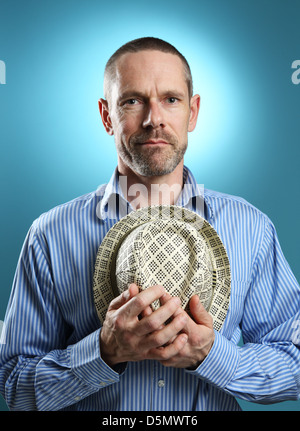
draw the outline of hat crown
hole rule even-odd
[[[213,326],[215,330],[220,331],[224,322],[229,307],[231,283],[230,265],[226,250],[216,230],[203,218],[194,212],[183,207],[162,205],[142,208],[128,214],[111,227],[98,248],[93,279],[93,291],[95,306],[100,322],[104,321],[108,307],[113,298],[119,295],[119,292],[128,288],[128,284],[135,282],[143,289],[156,284],[162,284],[173,296],[178,295],[185,307],[193,294],[198,294],[202,302],[213,319]],[[167,276],[161,278],[157,276],[162,274],[167,270]],[[154,272],[153,269],[158,263],[158,267]],[[174,290],[168,289],[169,283]],[[178,274],[184,272],[181,279]],[[157,307],[161,304],[157,303],[152,305]],[[150,243],[155,247],[150,250]],[[153,271],[157,277],[153,279]],[[164,235],[159,235],[162,229]],[[153,260],[154,250],[156,258]],[[201,276],[202,283],[198,282]],[[145,243],[149,250],[145,249]],[[182,252],[178,253],[179,248]]]
[[[205,241],[194,227],[180,220],[174,219],[164,220],[160,219],[144,223],[133,230],[126,236],[121,245],[116,256],[115,277],[117,289],[120,293],[127,289],[130,283],[136,283],[142,290],[157,284],[163,285],[170,295],[180,297],[183,308],[187,307],[189,300],[193,294],[198,294],[201,301],[205,308],[208,309],[212,299],[214,284],[212,257]],[[160,303],[154,302],[153,309],[157,308]]]

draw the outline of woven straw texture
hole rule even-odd
[[[98,250],[95,266],[93,289],[95,305],[100,321],[104,321],[108,306],[112,299],[128,288],[129,284],[135,282],[142,290],[157,284],[163,285],[170,295],[180,297],[183,306],[188,312],[188,302],[193,294],[197,294],[205,308],[213,317],[214,329],[220,330],[227,314],[230,296],[230,266],[226,251],[217,233],[208,222],[193,212],[180,207],[172,206],[156,206],[141,209],[131,213],[122,219],[111,228],[102,242]],[[153,309],[157,309],[161,305],[158,300],[152,304]]]

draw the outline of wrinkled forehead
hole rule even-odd
[[[183,62],[177,55],[154,50],[145,50],[134,53],[125,53],[116,61],[112,70],[106,78],[106,90],[110,89],[110,94],[113,85],[123,90],[133,86],[139,86],[144,87],[156,84],[165,85],[169,83],[188,91],[187,76]]]
[[[124,67],[127,68],[129,67],[134,69],[136,68],[144,68],[146,69],[150,67],[175,67],[183,73],[183,63],[181,59],[177,55],[170,53],[163,52],[158,50],[143,50],[138,52],[132,53],[125,53],[116,61],[116,65],[119,70]]]

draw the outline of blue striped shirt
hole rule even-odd
[[[202,189],[198,186],[190,171],[184,167],[184,184],[190,184],[183,189],[177,204],[201,213],[219,234],[226,248],[231,266],[232,282],[229,311],[221,331],[215,333],[215,341],[209,354],[196,370],[169,368],[150,360],[122,364],[113,370],[101,359],[99,336],[101,329],[93,302],[93,276],[96,254],[100,243],[109,229],[127,211],[132,211],[120,190],[117,170],[108,184],[102,186],[96,191],[59,206],[40,216],[31,226],[21,251],[5,319],[5,344],[0,344],[0,390],[11,410],[140,410],[144,411],[213,410],[240,410],[236,398],[265,403],[299,399],[300,376],[299,328],[300,324],[300,288],[282,253],[274,227],[268,217],[241,198]],[[238,345],[242,333],[244,346]],[[112,205],[116,197],[119,205]]]

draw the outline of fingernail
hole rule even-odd
[[[183,342],[186,343],[188,339],[188,335],[187,334],[183,334],[182,337]]]
[[[129,289],[123,292],[123,298],[126,300],[128,300],[130,296],[130,293]]]
[[[194,295],[196,296],[196,305],[198,306],[200,302],[200,299],[198,295]]]

